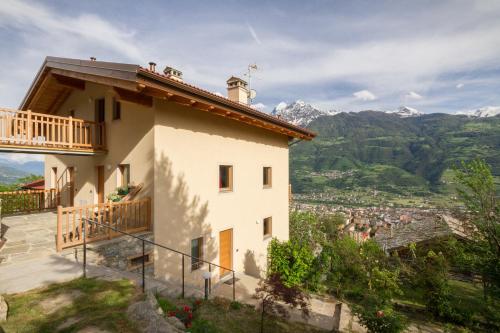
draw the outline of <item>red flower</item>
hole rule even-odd
[[[381,310],[380,310],[376,312],[376,316],[379,318],[384,317],[384,312]]]
[[[168,313],[168,317],[172,317],[176,315],[175,311],[169,311]]]
[[[188,319],[192,319],[193,318],[193,314],[192,313],[188,313]]]
[[[189,306],[185,305],[187,306],[184,306],[184,310],[185,312],[189,312],[191,310]]]

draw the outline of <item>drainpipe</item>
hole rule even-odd
[[[292,142],[288,144],[288,147],[290,147],[304,140],[302,139],[297,139],[296,141],[292,141]]]

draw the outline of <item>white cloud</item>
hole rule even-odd
[[[33,4],[21,1],[7,0],[0,1],[0,26],[11,26],[24,29],[36,29],[39,35],[40,31],[47,37],[53,37],[59,39],[60,34],[64,34],[64,39],[76,39],[77,44],[84,43],[92,43],[94,47],[90,48],[88,52],[98,45],[107,49],[111,49],[132,59],[137,60],[142,60],[142,53],[139,46],[134,43],[134,32],[121,29],[114,24],[95,15],[87,14],[75,15],[77,16],[68,15],[68,16],[57,14],[43,6]],[[62,45],[54,45],[60,49]]]
[[[354,97],[359,100],[366,101],[372,101],[378,98],[371,92],[367,90],[362,90],[354,93],[353,94]]]
[[[262,43],[257,34],[254,28],[248,23],[247,22],[247,27],[252,37],[257,44],[262,44]]]
[[[460,83],[455,86],[457,87],[455,88],[460,89],[464,87],[464,84],[462,83]]]
[[[12,162],[19,163],[24,163],[32,161],[44,161],[44,155],[29,154],[17,153],[0,153],[0,159],[5,160]]]
[[[222,10],[207,10],[201,20],[187,20],[192,14],[191,6],[174,4],[176,14],[160,26],[152,24],[151,16],[160,17],[166,8],[127,9],[117,12],[112,9],[117,5],[106,2],[99,8],[88,5],[62,10],[58,6],[25,1],[0,0],[0,34],[8,37],[0,41],[0,62],[3,68],[10,68],[0,78],[0,105],[16,107],[46,55],[86,58],[92,55],[101,60],[142,63],[153,60],[161,66],[168,64],[183,70],[185,80],[211,91],[225,91],[225,79],[232,75],[243,75],[249,63],[257,62],[263,69],[252,81],[252,88],[259,90],[259,100],[268,105],[280,100],[294,100],[300,97],[309,100],[333,100],[344,108],[395,108],[408,90],[423,93],[425,98],[418,100],[418,106],[425,105],[424,111],[457,107],[450,103],[442,104],[444,100],[465,106],[485,102],[496,105],[500,101],[492,91],[499,87],[497,71],[500,67],[499,22],[500,3],[475,1],[454,2],[444,1],[431,5],[432,10],[418,3],[412,4],[412,17],[420,23],[417,28],[408,24],[407,7],[396,4],[375,6],[373,13],[346,12],[341,4],[334,14],[327,3],[316,6],[305,14],[292,7],[279,9],[283,15],[277,16],[263,4],[257,4],[245,12],[228,5]],[[377,93],[376,99],[356,99],[349,95],[341,97],[335,94],[333,86],[339,86],[344,92],[346,87],[358,86]],[[454,74],[460,74],[460,82],[471,88],[458,94],[454,87],[457,83]],[[299,17],[303,25],[298,29],[287,24],[290,17]],[[491,79],[491,85],[470,82]],[[443,15],[454,18],[443,23]],[[234,19],[224,20],[230,14]],[[472,101],[460,103],[469,97]],[[252,25],[245,20],[251,18]],[[133,22],[128,18],[134,16]]]
[[[407,99],[419,100],[423,98],[423,96],[413,91],[409,91],[411,92],[408,92],[405,96],[406,100]]]

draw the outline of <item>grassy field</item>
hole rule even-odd
[[[9,295],[4,296],[9,306],[9,318],[2,326],[6,333],[14,332],[18,333],[29,332],[76,332],[81,329],[91,327],[98,328],[112,332],[137,332],[134,325],[126,318],[126,310],[128,306],[141,296],[131,282],[125,280],[111,282],[93,279],[77,279],[67,283],[58,284],[24,293]]]
[[[475,284],[451,279],[449,280],[450,290],[450,294],[453,295],[453,303],[460,309],[467,311],[473,309],[476,315],[472,317],[472,322],[467,324],[475,327],[473,332],[489,332],[489,330],[483,327],[484,319],[481,314],[485,313],[487,310],[483,297],[483,290],[480,284]],[[433,319],[425,310],[425,294],[420,290],[407,286],[403,286],[403,296],[395,301],[403,306],[403,313],[413,322],[432,322],[442,327],[448,327],[453,332],[471,332],[459,326],[443,323]]]
[[[181,308],[186,305],[195,309],[193,312],[193,326],[190,332],[222,333],[251,333],[260,332],[260,312],[255,310],[253,306],[246,305],[238,303],[234,303],[228,300],[220,298],[201,302],[197,307],[194,300],[176,300],[159,297],[158,300],[160,305],[166,313],[177,308]],[[264,323],[264,332],[275,333],[295,332],[312,333],[326,332],[309,325],[287,321],[283,319],[266,315]]]

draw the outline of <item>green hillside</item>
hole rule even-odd
[[[484,159],[492,166],[494,175],[500,176],[500,117],[488,118],[468,118],[464,116],[441,114],[431,114],[418,117],[402,118],[396,115],[370,111],[355,113],[341,113],[334,116],[321,117],[310,123],[308,127],[318,133],[318,137],[311,142],[302,142],[291,147],[291,180],[294,193],[330,192],[335,193],[368,189],[399,196],[413,196],[446,195],[452,191],[452,177],[447,170],[460,161],[479,157]]]

